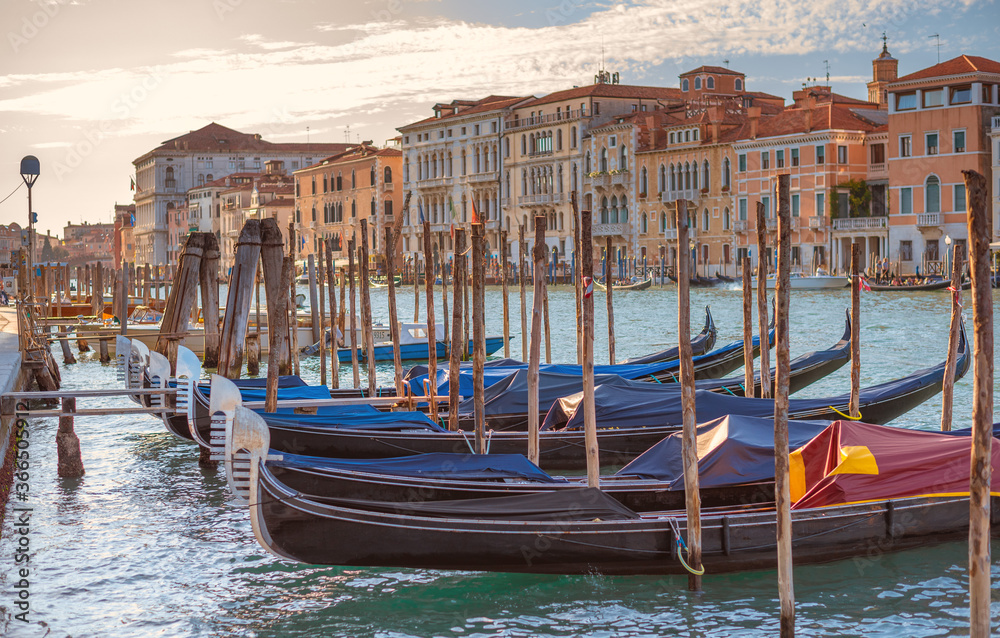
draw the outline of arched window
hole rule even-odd
[[[666,228],[666,222],[667,216],[665,213],[661,213],[660,218],[660,231],[661,233],[665,232]]]
[[[385,221],[389,221],[393,216],[393,203],[391,199],[386,199],[383,203]]]
[[[671,132],[669,136],[669,140],[670,144],[674,144],[676,140],[675,132]]]
[[[560,212],[558,217],[559,221],[559,231],[564,230],[564,213]]]
[[[706,232],[709,230],[709,225],[710,221],[709,212],[707,208],[703,210],[702,221],[702,230]]]
[[[584,171],[586,175],[592,172],[592,163],[591,152],[588,150],[585,157],[585,167]]]
[[[696,161],[692,164],[691,169],[692,183],[691,188],[697,190],[699,187],[699,171],[698,166]]]
[[[690,142],[691,140],[691,132],[692,131],[688,130],[684,132],[684,141],[686,142]]]
[[[337,190],[340,191],[342,190],[342,174],[338,172],[337,179],[336,178],[337,186]]]
[[[692,132],[692,140],[695,141],[699,141],[700,129],[694,129]]]
[[[620,146],[619,153],[619,169],[623,171],[628,170],[627,153],[625,145],[624,144]]]
[[[703,161],[702,174],[702,187],[706,189],[710,189],[710,166],[707,159]]]
[[[213,174],[207,174],[206,179],[207,182],[209,182],[213,181]]]
[[[728,189],[731,184],[731,165],[728,157],[724,159],[723,164],[722,187]]]
[[[571,191],[577,191],[579,187],[577,165],[573,162],[571,170]]]
[[[627,197],[623,195],[620,201],[620,208],[619,221],[622,223],[628,223],[628,202]]]
[[[695,80],[694,84],[695,90],[701,90],[702,86],[702,81],[700,77],[696,77]]]
[[[351,176],[351,187],[352,189],[356,188],[356,174],[355,170],[352,169]]]
[[[735,90],[738,91],[742,91],[743,89],[743,84],[742,79],[738,78],[736,79],[735,80]]]
[[[521,154],[523,155],[527,154],[527,139],[525,134],[522,134],[521,139]]]
[[[707,89],[714,89],[715,87],[715,82],[714,77],[710,76],[707,79],[706,83]]]
[[[375,166],[373,163],[370,169],[370,185],[374,187],[375,185],[376,187],[376,173]]]
[[[556,150],[562,150],[562,129],[557,129],[556,134]]]
[[[678,186],[677,181],[677,170],[676,172],[674,164],[671,164],[669,170],[669,191],[672,192],[676,191]]]
[[[570,148],[577,148],[577,130],[576,126],[572,126],[570,133]]]
[[[682,91],[687,92],[689,89],[689,81],[686,77],[682,80],[681,87]]]
[[[461,155],[461,175],[466,175],[467,168],[466,159],[466,153],[464,148]]]
[[[205,182],[204,174],[199,174],[198,179],[198,186],[202,186]]]
[[[683,181],[682,190],[687,190],[691,188],[691,178],[690,163],[685,163],[683,170]]]
[[[601,223],[608,223],[608,199],[605,195],[601,201],[600,213],[601,217]]]
[[[375,197],[373,196],[371,200],[370,207],[370,216],[375,217],[377,213],[377,203]]]
[[[521,192],[522,196],[526,195],[528,194],[527,189],[527,174],[526,169],[522,168],[522,176],[521,174],[522,179]]]
[[[600,160],[600,165],[599,170],[602,172],[608,172],[608,152],[606,147],[601,149]]]
[[[357,213],[356,200],[352,200],[351,205],[351,216],[352,218],[356,218]]]
[[[648,233],[648,223],[647,214],[643,211],[641,219],[641,233],[644,235]]]
[[[930,213],[935,213],[940,212],[940,181],[936,176],[932,175],[927,178],[925,185],[925,212]]]
[[[385,166],[383,173],[383,180],[385,184],[392,184],[392,174],[391,167]]]
[[[645,197],[648,191],[647,188],[648,185],[647,170],[645,166],[643,166],[640,172],[639,187],[640,197]]]
[[[731,216],[730,211],[727,206],[724,210],[723,219],[723,230],[730,230],[731,224]]]
[[[564,191],[563,168],[563,164],[560,164],[558,170],[558,193],[562,194]]]
[[[445,168],[444,172],[445,176],[449,177],[453,177],[453,154],[449,151],[445,165]]]
[[[611,198],[608,209],[608,223],[618,223],[618,202],[617,197],[613,195]]]
[[[510,157],[510,143],[509,138],[505,137],[504,140],[504,157]]]
[[[510,187],[510,173],[508,169],[505,173],[504,195],[503,196],[508,198],[511,196]]]
[[[660,163],[659,167],[658,180],[658,193],[663,193],[666,189],[667,184],[666,173],[666,169],[664,165]]]

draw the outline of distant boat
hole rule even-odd
[[[402,360],[428,360],[427,323],[406,323],[400,322],[400,351]],[[394,357],[390,327],[383,324],[373,324],[374,361],[392,361]],[[439,360],[447,357],[450,344],[444,342],[444,323],[438,323],[435,328],[436,348],[436,355]],[[485,339],[486,355],[492,354],[503,347],[504,340],[502,336],[487,336]],[[341,363],[351,362],[351,349],[348,343],[346,347],[339,350],[337,355]],[[357,337],[359,361],[366,361],[366,353],[363,343],[363,336],[359,328]],[[470,354],[473,350],[473,343],[471,339],[467,347]]]
[[[791,273],[789,280],[791,289],[809,289],[813,290],[822,289],[846,288],[849,284],[849,280],[842,276],[830,276],[826,275],[814,276],[809,276],[798,273]],[[766,288],[770,290],[775,289],[776,280],[774,274],[767,276]],[[752,288],[757,289],[757,278],[752,276],[751,280]]]
[[[614,291],[623,290],[645,290],[651,287],[652,283],[652,278],[646,278],[648,279],[633,282],[628,284],[612,284],[612,288]],[[595,285],[601,290],[607,290],[606,285],[595,281]]]

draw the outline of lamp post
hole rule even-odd
[[[953,255],[953,250],[952,245],[953,241],[950,235],[945,235],[944,241],[947,247],[946,250],[947,256],[946,265],[944,271],[942,272],[942,276],[951,273],[952,267],[951,267]]]
[[[40,162],[35,156],[29,155],[22,158],[20,165],[20,174],[28,189],[28,217],[29,239],[27,265],[28,283],[28,289],[25,293],[30,300],[34,300],[34,279],[32,271],[34,267],[34,230],[33,225],[36,217],[32,207],[32,188],[40,173]]]

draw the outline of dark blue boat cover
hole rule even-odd
[[[421,430],[445,432],[444,428],[429,419],[424,412],[376,412],[353,413],[345,411],[339,414],[318,414],[314,415],[296,414],[260,414],[269,425],[290,428],[325,429],[378,430],[383,431]]]
[[[729,415],[699,425],[697,429],[697,442],[699,474],[699,483],[702,488],[716,487],[774,480],[774,419]],[[671,490],[684,490],[682,455],[682,434],[678,432],[662,440],[617,472],[615,476],[631,476],[669,482]],[[804,445],[828,426],[828,421],[801,421],[789,420],[789,447],[792,451]]]
[[[279,388],[277,394],[278,400],[330,399],[331,395],[328,387],[324,385],[305,385],[295,387]],[[257,401],[264,401],[266,398],[266,389],[261,387],[254,387],[246,388],[240,387],[240,394],[244,402]]]
[[[268,461],[268,465],[309,470],[343,470],[385,475],[441,479],[468,480],[513,478],[545,483],[567,482],[562,478],[554,478],[529,461],[525,456],[517,454],[490,454],[486,455],[439,453],[432,453],[396,458],[374,459],[336,459],[281,453],[282,461]]]
[[[297,375],[283,375],[278,377],[278,389],[307,386],[307,383]],[[265,376],[258,378],[236,379],[231,381],[239,388],[265,388],[267,380]]]

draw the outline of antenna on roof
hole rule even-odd
[[[830,64],[828,60],[824,60],[823,62],[824,62],[826,70],[826,83],[829,87],[830,81]]]
[[[350,127],[348,124],[345,129],[345,142],[349,144],[350,142]]]
[[[307,144],[309,143],[310,139],[310,134],[309,136],[310,131],[310,127],[308,126],[306,127],[307,137]]]
[[[727,59],[723,60],[723,62],[728,70],[730,62],[728,59]]]
[[[936,38],[937,56],[937,63],[940,63],[940,50],[941,46],[940,39],[940,35],[936,33],[927,37],[932,38]]]

